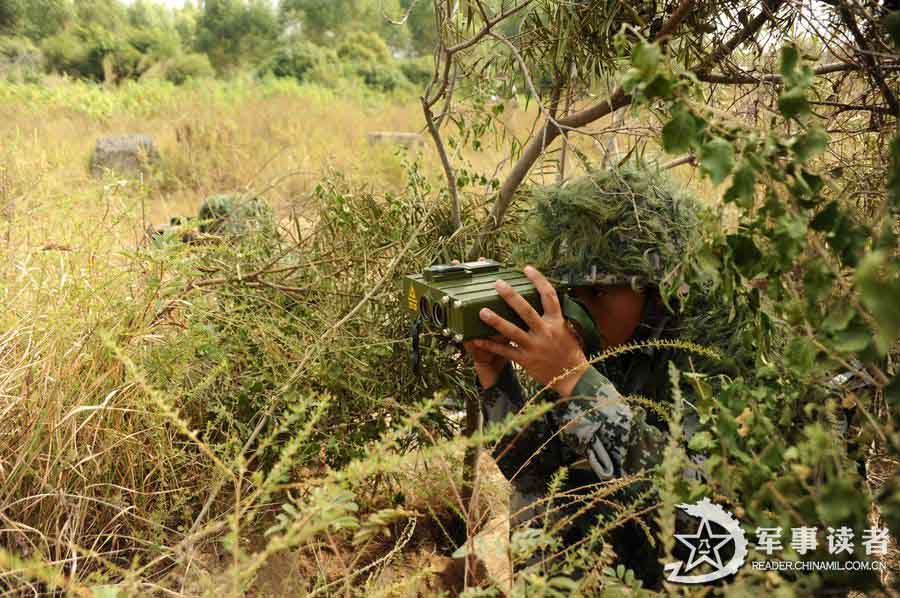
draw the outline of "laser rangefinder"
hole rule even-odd
[[[541,299],[534,285],[521,271],[503,267],[500,263],[488,260],[445,265],[435,265],[425,268],[421,275],[405,275],[402,285],[402,304],[427,327],[456,342],[498,335],[497,331],[481,321],[479,311],[486,307],[525,330],[529,329],[520,318],[497,293],[495,286],[497,280],[504,280],[538,311],[542,313]]]

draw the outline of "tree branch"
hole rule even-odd
[[[430,134],[435,144],[448,184],[448,189],[451,199],[452,221],[453,221],[454,231],[458,230],[462,227],[461,212],[456,175],[448,156],[447,152],[434,118],[432,111],[424,96],[421,100],[427,127]]]
[[[749,20],[739,32],[726,42],[722,44],[693,68],[694,72],[704,72],[729,56],[743,43],[755,35],[770,18],[785,4],[785,0],[765,0],[763,4],[763,9],[753,19]]]
[[[810,101],[810,105],[818,105],[838,108],[837,113],[852,111],[862,111],[888,115],[892,115],[890,108],[882,106],[869,106],[865,105],[851,104],[829,101]]]
[[[737,73],[733,74],[700,72],[695,72],[698,80],[709,83],[742,85],[747,84],[772,83],[779,83],[782,79],[781,74],[769,73],[756,75],[747,73]],[[817,76],[839,72],[862,70],[868,68],[862,64],[837,62],[823,65],[813,69],[813,74]],[[884,65],[881,69],[886,72],[900,70],[900,63]]]
[[[863,35],[859,28],[853,15],[850,11],[847,6],[843,5],[837,8],[841,18],[850,30],[859,48],[859,54],[862,60],[866,64],[868,72],[873,80],[879,88],[885,100],[895,117],[900,118],[900,104],[893,92],[887,84],[877,62],[871,54],[872,48],[868,41]]]
[[[668,170],[680,166],[684,164],[696,165],[696,157],[692,154],[686,154],[686,155],[679,157],[661,165],[660,168],[662,170]]]
[[[501,185],[491,216],[480,237],[475,240],[470,256],[481,254],[483,237],[500,226],[517,190],[547,145],[551,142],[565,129],[582,127],[619,109],[630,104],[632,98],[620,87],[616,87],[607,100],[601,101],[583,110],[558,120],[556,124],[547,121],[539,133],[526,145],[519,159]],[[738,47],[758,32],[769,19],[785,4],[785,0],[766,0],[760,13],[748,22],[738,33],[718,47],[704,59],[692,67],[693,71],[704,71],[711,65],[722,61]],[[694,7],[694,0],[683,0],[653,40],[657,41],[672,35]]]
[[[494,229],[499,226],[512,201],[515,192],[524,180],[531,168],[549,144],[566,128],[580,128],[631,103],[631,98],[621,87],[617,87],[607,99],[599,102],[583,110],[564,117],[555,122],[547,121],[536,136],[527,144],[521,156],[502,184],[488,224],[489,229]],[[670,36],[687,16],[694,5],[694,0],[683,0],[657,34],[655,41]],[[481,250],[481,241],[476,241],[473,253],[478,254]]]

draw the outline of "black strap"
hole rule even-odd
[[[420,335],[421,328],[423,324],[423,318],[420,316],[413,322],[410,333],[411,337],[412,350],[410,356],[410,365],[415,375],[421,377],[422,373],[421,368]]]
[[[563,294],[561,306],[563,314],[565,318],[577,324],[585,344],[585,349],[588,356],[599,354],[603,350],[604,344],[602,337],[598,331],[593,318],[585,306],[568,294]]]

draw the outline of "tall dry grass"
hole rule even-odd
[[[325,306],[329,316],[309,314],[300,327],[315,338],[355,302],[353,276],[389,276],[384,266],[400,245],[366,246],[368,239],[349,228],[345,257],[361,264],[343,268],[332,255],[317,262],[302,251],[329,251],[327,240],[305,245],[293,233],[317,219],[322,200],[316,190],[322,177],[337,172],[346,185],[327,197],[345,194],[378,212],[386,193],[402,194],[409,184],[406,156],[390,145],[369,146],[365,133],[374,130],[416,131],[422,126],[415,98],[378,96],[359,90],[334,91],[285,83],[235,80],[182,88],[156,83],[128,84],[112,89],[58,80],[45,85],[0,85],[0,248],[0,593],[39,593],[54,589],[87,596],[116,584],[124,593],[241,594],[279,552],[356,511],[333,510],[296,487],[298,509],[317,514],[312,527],[292,523],[268,540],[261,535],[273,520],[259,521],[258,513],[279,508],[272,498],[303,461],[300,478],[327,477],[326,463],[306,455],[328,397],[315,395],[317,375],[307,373],[302,385],[311,395],[292,398],[288,414],[278,413],[276,429],[224,438],[203,428],[214,406],[191,401],[191,397],[217,398],[236,389],[216,389],[223,368],[204,370],[195,335],[226,320],[216,313],[217,297],[168,294],[204,272],[179,248],[153,248],[144,237],[145,224],[165,222],[173,215],[193,215],[207,194],[235,191],[259,193],[283,216],[295,215],[284,233],[298,256],[315,264],[326,284],[332,286],[330,272],[357,272],[323,295],[343,297]],[[137,131],[152,135],[164,159],[144,177],[90,177],[88,165],[93,144],[99,136]],[[257,355],[262,365],[296,367],[310,344],[285,330],[261,329],[250,333],[266,353]],[[324,565],[313,563],[303,587],[332,583]],[[397,342],[374,337],[370,349],[357,331],[353,340],[382,357]],[[228,247],[213,257],[226,267],[252,258]],[[425,145],[423,176],[437,177],[436,162]],[[237,285],[227,302],[252,292]],[[327,368],[322,355],[313,355],[311,368]],[[259,292],[260,305],[271,304],[280,299]],[[168,303],[186,311],[171,318]],[[382,301],[393,292],[388,287],[374,299]],[[195,330],[190,318],[208,318]],[[261,471],[282,472],[260,481]],[[385,568],[366,569],[366,580]],[[347,362],[360,360],[348,346]],[[391,228],[373,215],[371,224]],[[374,496],[371,508],[385,506]],[[403,466],[409,477],[419,470]]]
[[[435,431],[430,415],[401,404],[428,398],[432,385],[404,384],[395,364],[405,362],[405,324],[391,319],[392,278],[399,271],[458,254],[439,222],[426,215],[425,195],[409,189],[439,189],[441,172],[428,142],[415,169],[396,147],[367,144],[367,131],[419,131],[423,125],[417,99],[241,79],[180,88],[152,81],[109,89],[59,80],[40,85],[0,85],[0,530],[0,591],[14,593],[55,589],[88,596],[100,591],[195,596],[238,594],[269,585],[284,590],[278,579],[289,571],[299,574],[290,591],[354,594],[377,588],[386,595],[439,590],[432,582],[442,566],[427,555],[452,544],[447,522],[459,509],[459,459],[465,441],[442,445],[425,457],[404,453],[414,435],[428,446]],[[261,263],[252,246],[197,251],[176,247],[147,248],[145,225],[192,214],[209,194],[233,191],[259,194],[277,209],[288,251],[282,256],[286,279],[268,279],[274,288],[244,285],[240,276]],[[141,178],[89,176],[88,159],[98,136],[141,131],[156,139],[162,162]],[[270,427],[253,428],[267,417],[244,420],[226,411],[241,404],[236,396],[260,376],[296,376],[302,392],[285,400],[276,388],[253,391],[282,408]],[[502,173],[509,165],[509,144],[502,139],[479,152],[456,155],[456,164],[473,172]],[[391,432],[361,461],[352,461],[359,433],[379,436],[386,416]],[[537,111],[532,107],[503,113],[512,133],[525,134]],[[441,380],[440,388],[461,384],[451,356],[431,357],[457,379]],[[197,291],[205,276],[226,278],[222,293]],[[277,565],[285,549],[304,546],[304,560]],[[329,450],[354,463],[347,472],[330,470]],[[600,156],[597,139],[572,140],[585,151]],[[552,181],[552,152],[534,178]],[[370,531],[361,549],[352,541],[359,526]],[[385,496],[403,494],[406,508],[397,510]],[[414,538],[404,532],[416,518],[422,521]],[[400,556],[397,546],[417,545],[420,551]],[[279,522],[273,519],[281,504],[292,505]],[[360,289],[382,285],[366,302]],[[356,484],[362,499],[341,493]]]

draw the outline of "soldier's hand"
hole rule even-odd
[[[486,308],[480,311],[481,320],[499,332],[506,342],[499,342],[493,339],[481,339],[471,341],[473,348],[517,363],[539,384],[551,386],[561,397],[569,396],[580,377],[589,366],[580,343],[564,318],[556,291],[541,273],[529,265],[524,271],[540,293],[543,309],[543,316],[539,315],[530,304],[504,281],[497,281],[496,288],[500,295],[528,326],[529,330],[525,331]]]
[[[508,359],[491,352],[479,348],[473,344],[473,341],[466,341],[463,344],[466,351],[473,359],[475,370],[482,388],[487,389],[495,385],[499,377],[503,370],[509,362]],[[504,343],[508,344],[508,340],[503,337],[498,335],[490,339],[497,343]],[[450,264],[459,264],[460,260],[452,260]],[[486,261],[486,257],[479,257],[477,261]]]
[[[475,370],[482,388],[487,389],[494,386],[503,370],[509,362],[508,359],[490,351],[479,348],[474,341],[465,341],[463,345],[468,354],[473,358]],[[501,336],[496,336],[491,339],[494,343],[502,344],[508,344],[508,340]]]

